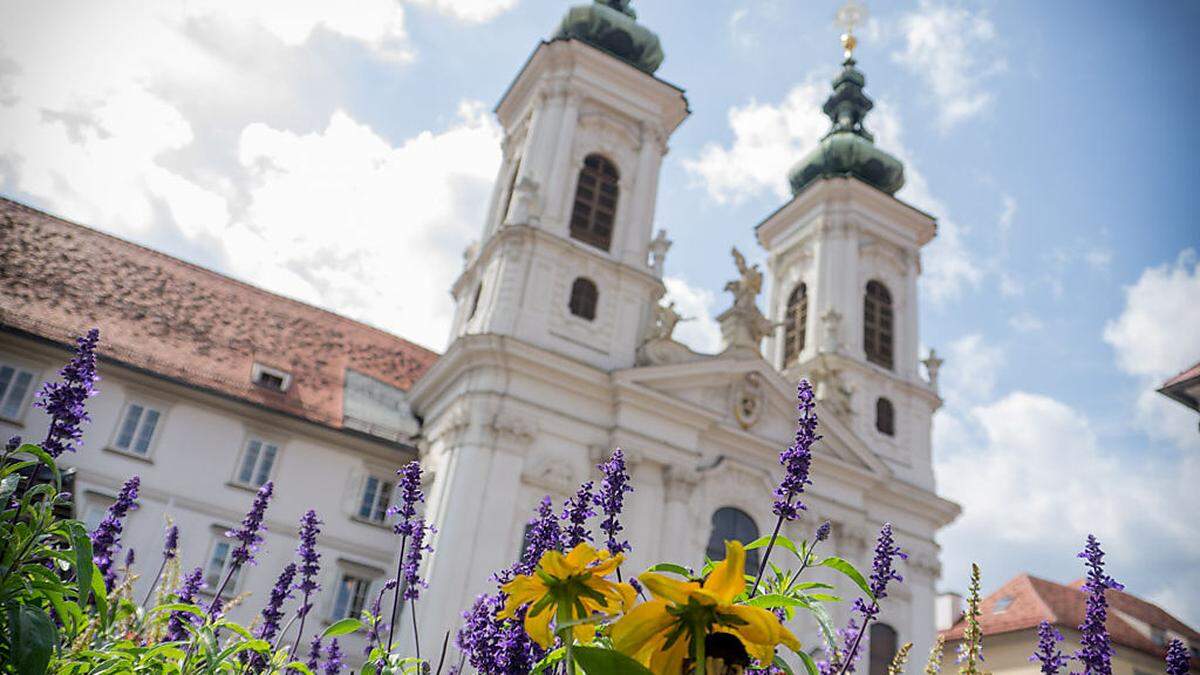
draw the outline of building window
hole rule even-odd
[[[91,533],[95,531],[100,523],[106,515],[108,509],[116,500],[111,497],[98,495],[94,493],[88,492],[86,503],[80,518],[87,532]]]
[[[580,277],[575,279],[572,285],[569,303],[569,311],[574,315],[590,321],[595,319],[598,297],[598,290],[594,282],[584,277]]]
[[[158,410],[139,404],[131,403],[126,406],[124,415],[118,429],[113,445],[117,449],[143,456],[147,455],[161,415]]]
[[[895,436],[895,414],[893,405],[887,398],[879,397],[876,403],[876,419],[875,424],[878,431],[884,435],[891,436]]]
[[[871,625],[869,635],[869,675],[888,675],[888,670],[898,647],[898,636],[896,630],[888,624],[876,622]]]
[[[1010,607],[1014,599],[1013,596],[1003,596],[995,602],[992,609],[992,613],[1003,613]]]
[[[368,476],[364,481],[357,514],[362,519],[377,523],[382,523],[386,520],[388,508],[391,504],[393,485],[388,479],[375,476]]]
[[[204,582],[208,590],[215,594],[220,587],[221,583],[229,572],[232,562],[231,554],[234,548],[233,542],[222,535],[217,535],[214,540],[205,569]],[[229,592],[236,589],[241,570],[237,569],[233,574],[224,592]]]
[[[573,210],[570,223],[570,234],[574,238],[608,252],[611,244],[619,191],[618,183],[619,174],[615,165],[603,156],[593,153],[585,158],[584,165],[579,174]]]
[[[16,420],[23,411],[34,377],[32,372],[13,365],[3,364],[0,367],[0,417]]]
[[[714,560],[723,560],[725,555],[725,541],[737,541],[748,544],[759,538],[759,531],[753,519],[742,510],[732,507],[722,507],[714,512],[712,519],[712,529],[706,551],[707,558]],[[759,549],[746,550],[746,568],[749,573],[757,572],[759,564]]]
[[[269,479],[278,451],[278,445],[256,438],[251,438],[247,442],[235,479],[239,483],[246,486],[256,488],[261,487]]]
[[[891,294],[882,283],[872,280],[867,284],[864,302],[864,348],[868,361],[889,369],[893,368],[894,315]]]
[[[784,352],[784,366],[789,365],[799,358],[800,352],[804,349],[806,337],[807,311],[808,307],[806,287],[805,283],[801,283],[793,289],[788,298],[785,317]]]
[[[360,616],[365,606],[366,600],[370,592],[371,580],[364,577],[349,573],[342,573],[335,591],[334,602],[330,619],[335,621],[347,618],[356,618]]]
[[[1157,645],[1161,647],[1167,646],[1168,642],[1166,630],[1164,628],[1156,626],[1150,626],[1150,636],[1152,641]]]
[[[251,378],[253,383],[259,386],[273,391],[282,392],[286,391],[290,385],[291,379],[291,375],[287,372],[257,363],[252,366],[252,374]]]

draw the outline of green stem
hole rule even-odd
[[[693,658],[695,662],[694,675],[705,675],[706,671],[706,659],[705,628],[704,624],[698,622],[693,624],[692,629],[693,653]]]
[[[572,621],[571,606],[568,602],[563,602],[558,605],[556,619],[556,629],[559,630],[564,644],[565,652],[564,658],[566,665],[566,671],[567,675],[576,675],[575,664],[573,658],[573,627],[568,628],[563,632],[561,627],[568,624]]]

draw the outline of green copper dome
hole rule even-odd
[[[630,0],[595,0],[594,4],[571,7],[554,35],[555,39],[578,39],[612,54],[649,74],[653,74],[662,63],[664,55],[657,35],[636,22],[636,13],[629,5]]]
[[[863,127],[863,119],[873,107],[873,101],[864,94],[865,76],[855,66],[855,60],[847,57],[842,71],[833,82],[833,92],[823,106],[823,112],[834,122],[831,131],[822,139],[817,147],[791,169],[788,176],[793,194],[797,194],[819,177],[851,175],[889,194],[893,194],[904,185],[903,165],[899,160],[874,145],[874,137]]]

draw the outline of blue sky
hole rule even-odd
[[[970,560],[983,563],[987,590],[1023,570],[1065,582],[1081,574],[1074,555],[1089,530],[1108,544],[1113,572],[1133,590],[1200,624],[1200,442],[1195,415],[1151,392],[1162,379],[1200,359],[1200,230],[1193,154],[1200,152],[1200,130],[1192,121],[1200,75],[1194,40],[1200,28],[1197,3],[927,2],[872,3],[857,55],[878,106],[867,121],[881,144],[905,160],[910,182],[899,195],[939,217],[940,235],[923,256],[921,340],[947,357],[935,441],[940,490],[966,507],[965,516],[943,535],[946,588],[963,588]],[[397,332],[435,348],[444,347],[450,311],[447,293],[463,247],[477,235],[499,154],[492,107],[540,38],[550,33],[568,4],[554,0],[363,0],[353,3],[262,3],[40,2],[0,2],[0,184],[0,193]],[[667,259],[670,293],[691,313],[712,315],[724,308],[730,244],[762,260],[751,228],[785,199],[785,172],[827,128],[818,108],[839,60],[833,1],[635,2],[643,23],[660,33],[667,57],[658,75],[686,89],[694,113],[675,134],[664,166],[657,220],[676,242]],[[681,326],[681,335],[698,348],[714,348],[715,325],[700,321]]]

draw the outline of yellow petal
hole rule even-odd
[[[761,643],[773,645],[780,641],[782,626],[777,618],[770,612],[762,608],[737,605],[721,606],[719,612],[723,614],[731,614],[744,623],[737,625],[727,625],[732,631],[736,631],[739,636],[754,643]]]
[[[722,604],[729,604],[745,589],[745,552],[741,543],[737,541],[726,541],[726,556],[724,560],[716,565],[703,584],[703,588],[719,598]]]
[[[549,626],[551,620],[555,613],[555,605],[551,603],[535,615],[531,613],[526,615],[524,625],[526,631],[535,642],[544,649],[549,649],[555,639]]]
[[[649,669],[657,675],[663,675],[681,673],[683,668],[683,663],[689,652],[689,637],[685,634],[679,637],[671,647],[664,649],[658,650],[650,657]]]
[[[614,648],[623,653],[632,656],[639,652],[646,644],[675,623],[676,618],[667,612],[667,602],[660,600],[652,600],[636,606],[629,610],[623,617],[613,624],[611,634]]]
[[[611,573],[623,562],[624,558],[623,553],[618,555],[606,558],[602,556],[596,564],[589,567],[589,571],[595,576],[601,577],[606,576]]]
[[[582,570],[587,564],[597,559],[598,553],[592,546],[585,542],[581,542],[567,554],[566,559],[567,565],[576,571]]]
[[[621,599],[621,607],[622,611],[628,610],[636,602],[637,594],[636,590],[629,583],[619,583],[614,586]]]
[[[572,569],[564,556],[559,552],[555,550],[550,550],[545,552],[539,562],[538,567],[547,574],[558,579],[565,579],[571,575]]]
[[[539,600],[549,591],[546,587],[538,578],[526,575],[517,577],[500,588],[508,595],[505,606],[497,616],[501,618],[510,618],[520,606]]]
[[[698,583],[678,580],[653,572],[646,572],[638,577],[642,584],[656,597],[677,604],[686,605],[691,592],[700,588]]]
[[[575,640],[580,643],[586,643],[590,642],[594,639],[596,628],[595,624],[589,623],[585,623],[583,624],[578,624],[572,627],[572,631],[574,635]]]

